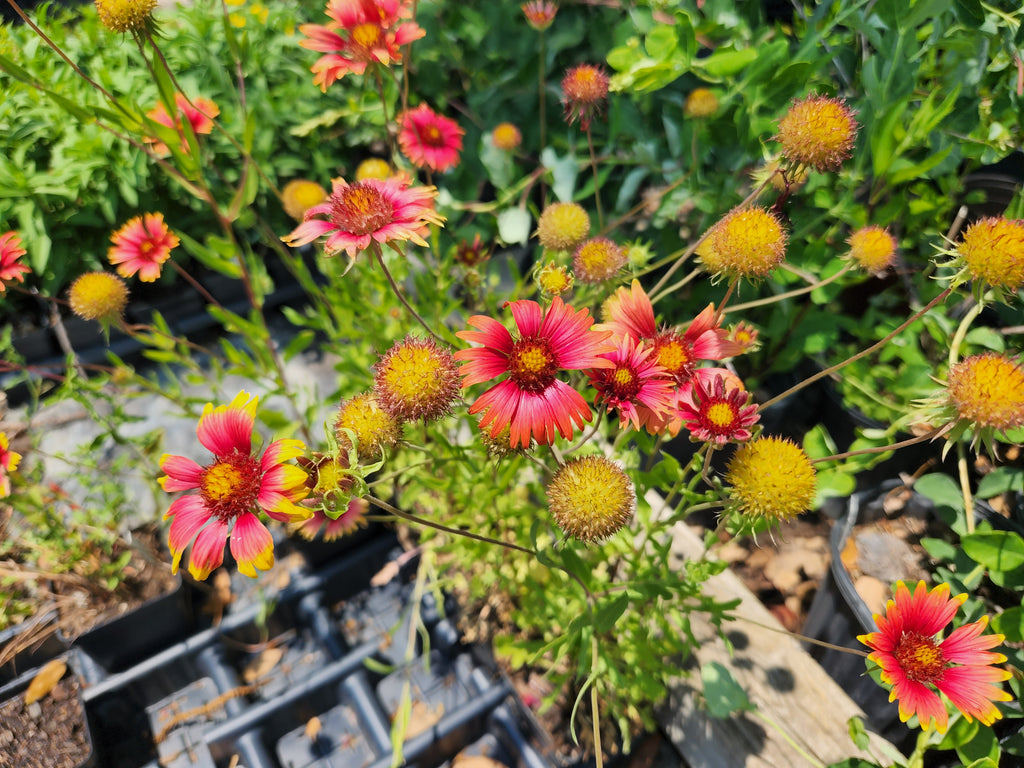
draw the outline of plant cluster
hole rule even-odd
[[[963,190],[964,172],[1003,156],[1019,134],[1021,16],[976,2],[823,3],[780,24],[728,0],[689,3],[457,5],[431,0],[330,0],[325,6],[206,0],[165,15],[151,1],[95,0],[73,24],[59,15],[4,28],[0,67],[13,91],[1,122],[12,148],[0,168],[11,202],[0,201],[1,295],[43,301],[57,324],[67,312],[139,341],[152,367],[137,367],[111,353],[103,365],[81,363],[70,344],[62,370],[40,370],[17,359],[7,333],[2,372],[46,401],[154,393],[197,423],[194,449],[144,464],[170,495],[164,518],[173,565],[203,580],[228,561],[253,578],[274,564],[275,530],[333,539],[372,519],[411,527],[423,554],[420,575],[461,597],[468,624],[486,608],[490,621],[476,628],[511,666],[540,669],[573,706],[570,726],[595,754],[654,725],[654,709],[695,645],[694,616],[724,628],[733,608],[706,595],[702,584],[724,568],[712,550],[731,535],[772,533],[825,499],[853,491],[856,474],[914,444],[957,457],[954,492],[934,478],[921,481],[949,511],[950,541],[928,540],[936,584],[898,585],[875,631],[862,636],[868,664],[921,735],[914,753],[887,764],[917,766],[928,748],[957,749],[964,762],[982,768],[1022,745],[997,739],[994,722],[1018,715],[1020,654],[1021,624],[1024,538],[977,519],[975,496],[1021,490],[1019,470],[998,469],[978,484],[967,461],[972,453],[998,463],[1024,436],[1024,368],[1009,338],[1024,277],[1024,224],[1018,195],[989,212]],[[45,480],[0,440],[0,486],[26,539],[52,543],[56,511],[37,496]],[[199,294],[220,331],[210,341],[175,333],[158,312],[138,324],[124,319],[139,283]],[[844,437],[819,414],[785,425],[774,414],[825,383],[870,426]],[[306,399],[285,364],[313,351],[335,362],[337,390]],[[306,297],[281,309],[293,332],[279,345],[266,306],[272,264],[282,264]],[[679,566],[671,556],[673,528],[709,516],[705,556]],[[217,273],[240,281],[248,309],[229,309],[205,285]],[[709,701],[736,685],[725,674],[704,677]],[[115,442],[125,417],[115,409],[104,425]],[[153,446],[139,439],[134,461],[146,462]],[[54,260],[58,241],[81,259]]]

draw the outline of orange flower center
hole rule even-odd
[[[509,370],[511,378],[520,389],[533,393],[538,393],[548,388],[554,379],[554,374],[557,367],[557,361],[546,339],[540,338],[527,338],[516,341],[509,356]]]
[[[343,231],[356,235],[365,235],[375,233],[394,219],[394,209],[391,201],[376,187],[360,182],[346,188],[339,196],[332,196],[332,205],[331,220]]]
[[[665,369],[669,376],[675,378],[678,383],[683,383],[688,380],[692,374],[693,360],[688,347],[682,340],[673,335],[665,338],[655,340],[655,346],[658,363]]]
[[[621,367],[613,370],[608,378],[609,387],[616,398],[625,401],[630,400],[636,396],[640,388],[640,382],[634,371],[628,368]]]
[[[933,684],[941,680],[947,665],[942,649],[932,639],[915,632],[904,632],[901,636],[894,651],[894,656],[908,679],[913,682],[928,684]]]
[[[260,489],[260,465],[254,457],[236,452],[229,455],[219,457],[215,463],[205,468],[200,484],[200,492],[206,507],[211,514],[223,520],[233,519],[252,509],[256,502]]]

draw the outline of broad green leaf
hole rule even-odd
[[[626,593],[622,593],[617,596],[602,603],[595,614],[594,621],[594,631],[598,634],[603,634],[611,630],[614,625],[623,614],[630,603],[629,597]]]
[[[978,531],[961,538],[961,546],[968,556],[992,571],[1011,571],[1024,565],[1024,541],[1018,533],[1003,531]]]
[[[759,57],[757,49],[748,48],[740,50],[719,49],[704,59],[699,59],[694,62],[695,68],[701,69],[709,76],[713,78],[724,78],[734,76]]]
[[[1017,467],[1002,466],[983,477],[979,483],[976,495],[980,498],[985,499],[991,498],[1006,492],[1019,492],[1024,491],[1024,469]]]
[[[1006,640],[1010,642],[1019,642],[1024,641],[1024,610],[1020,607],[1013,607],[993,616],[991,622],[992,629],[995,633],[1005,635]]]
[[[712,662],[701,666],[701,676],[704,686],[704,697],[710,715],[718,719],[728,718],[739,711],[753,708],[745,692],[735,680],[729,670],[719,662]]]

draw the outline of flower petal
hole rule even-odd
[[[240,572],[252,578],[257,577],[257,570],[269,570],[274,564],[274,545],[272,536],[255,514],[247,513],[237,518],[229,539],[230,550],[237,563]]]

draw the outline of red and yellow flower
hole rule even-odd
[[[423,237],[428,231],[430,224],[443,224],[444,218],[431,207],[438,191],[433,187],[409,187],[410,179],[397,176],[384,180],[370,178],[351,184],[340,178],[333,180],[331,193],[326,201],[307,210],[304,222],[281,240],[287,244],[296,247],[309,243],[322,236],[328,237],[324,244],[325,254],[330,256],[344,250],[352,260],[373,242],[381,243],[411,241],[422,246],[428,246]]]
[[[904,723],[916,714],[922,728],[927,730],[934,724],[940,734],[948,728],[947,710],[939,694],[944,694],[969,722],[974,718],[987,726],[1003,716],[993,702],[1011,700],[1011,696],[998,685],[1011,677],[1010,672],[991,666],[1006,661],[1005,655],[988,651],[1002,643],[1004,636],[996,634],[982,635],[989,617],[960,626],[943,639],[937,637],[952,621],[959,607],[967,598],[966,593],[951,598],[949,585],[943,583],[928,591],[924,582],[918,582],[912,595],[904,582],[897,582],[894,598],[888,601],[884,615],[873,615],[878,631],[859,636],[859,640],[873,650],[867,657],[881,668],[881,680],[891,686],[890,701],[898,700],[900,717]]]
[[[410,0],[329,0],[325,12],[332,20],[325,25],[307,24],[300,26],[300,32],[308,38],[299,44],[305,48],[324,53],[311,69],[314,74],[314,84],[319,85],[322,91],[349,73],[360,75],[364,73],[368,65],[376,63],[385,66],[401,60],[400,47],[423,37],[426,32],[414,22],[408,20],[413,14]]]
[[[20,236],[13,230],[0,235],[0,294],[6,290],[5,283],[11,281],[24,282],[24,275],[32,270],[26,265],[19,263],[19,259],[28,252],[21,246],[22,242]]]
[[[122,227],[112,234],[110,240],[114,245],[108,250],[108,261],[115,266],[120,277],[129,278],[137,273],[141,282],[154,282],[160,275],[163,264],[169,257],[172,250],[179,245],[179,238],[168,229],[161,213],[148,213],[131,218]]]
[[[579,120],[581,129],[585,131],[589,129],[592,118],[599,112],[607,98],[610,80],[607,74],[602,67],[588,64],[582,64],[568,70],[561,83],[566,119],[570,125]]]
[[[551,25],[557,13],[558,7],[555,3],[548,0],[530,0],[520,7],[531,27],[537,31],[544,31]]]
[[[469,409],[470,414],[486,411],[479,425],[495,437],[508,427],[511,446],[529,447],[531,438],[542,444],[554,442],[556,430],[564,438],[571,438],[574,429],[589,421],[592,414],[585,400],[572,386],[556,377],[560,371],[610,368],[615,364],[602,355],[615,351],[616,346],[608,341],[612,332],[592,330],[592,319],[587,308],[577,311],[555,296],[546,311],[535,301],[521,300],[506,303],[513,315],[517,332],[515,336],[502,324],[490,317],[478,315],[469,318],[468,324],[478,329],[457,332],[456,336],[482,346],[456,352],[454,358],[462,363],[463,389],[508,374],[506,378],[482,394]]]
[[[10,473],[16,470],[22,457],[20,453],[10,450],[8,438],[5,433],[0,432],[0,498],[5,498],[10,495],[11,488]]]
[[[427,104],[421,104],[415,108],[405,112],[399,117],[400,130],[398,139],[401,152],[417,167],[442,172],[458,165],[463,144],[463,136],[465,132],[456,122],[435,112]]]
[[[198,441],[213,454],[213,460],[203,467],[187,457],[165,454],[160,459],[161,470],[166,473],[159,481],[166,492],[196,491],[174,500],[164,517],[171,520],[168,543],[173,557],[172,570],[176,573],[186,547],[192,546],[187,570],[197,579],[203,580],[222,563],[225,538],[242,573],[255,578],[257,569],[266,570],[274,565],[274,553],[272,536],[258,515],[261,511],[280,522],[293,523],[309,518],[312,511],[297,504],[308,494],[307,475],[301,468],[285,463],[303,454],[305,447],[301,441],[292,439],[275,440],[263,451],[254,453],[252,443],[258,398],[242,391],[226,406],[205,405],[197,429]]]
[[[648,347],[629,336],[622,336],[615,351],[601,356],[613,363],[612,367],[587,371],[592,385],[598,392],[596,403],[603,403],[619,413],[621,429],[631,424],[634,429],[641,430],[641,415],[644,411],[665,416],[674,398],[674,383],[667,375],[664,369],[657,363],[653,348]]]
[[[702,377],[696,377],[679,409],[679,415],[690,432],[692,440],[711,443],[718,448],[729,442],[744,442],[752,437],[751,429],[759,420],[757,406],[751,403],[751,396],[742,387],[728,386],[724,376],[715,375],[709,383]]]
[[[201,97],[195,98],[190,102],[182,93],[176,93],[175,98],[177,112],[174,118],[170,117],[162,101],[146,116],[163,126],[176,130],[181,137],[181,152],[188,153],[189,147],[184,132],[183,116],[188,122],[194,135],[211,134],[213,127],[213,119],[219,115],[219,108],[211,100]],[[154,153],[158,156],[168,156],[170,151],[165,143],[156,137],[146,136],[142,141],[151,145]]]

